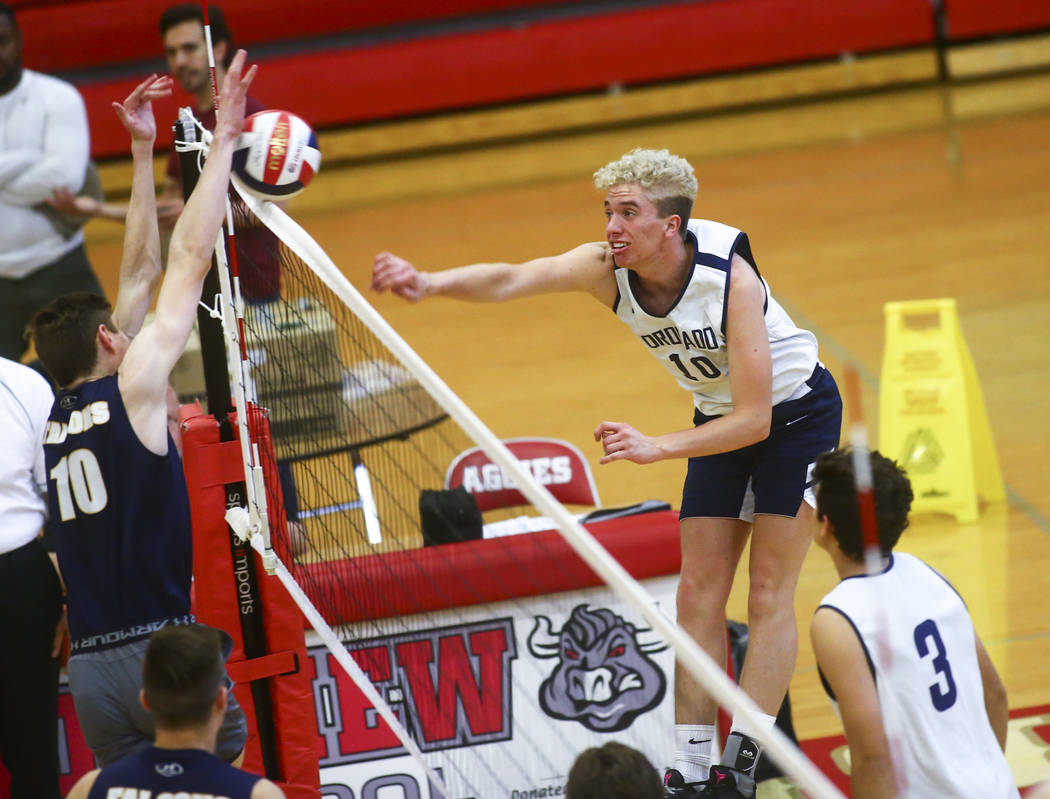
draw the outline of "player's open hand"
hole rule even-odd
[[[154,74],[137,86],[125,100],[123,104],[114,102],[112,105],[119,119],[134,140],[153,143],[156,136],[156,125],[151,103],[154,100],[171,95],[173,82],[170,76],[160,77]]]
[[[620,460],[627,460],[641,464],[651,463],[661,459],[662,451],[650,437],[644,435],[626,423],[602,421],[594,432],[595,440],[601,442],[603,449],[603,456],[598,463],[605,464]]]
[[[389,291],[408,301],[416,302],[426,297],[427,281],[425,273],[421,273],[408,261],[388,252],[382,252],[375,256],[373,267],[373,274],[370,287],[377,292]]]
[[[246,50],[238,50],[226,74],[216,102],[216,124],[213,135],[234,138],[243,130],[247,91],[257,73],[257,65],[252,65],[245,73]]]

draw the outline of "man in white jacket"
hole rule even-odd
[[[22,37],[12,8],[0,1],[0,356],[19,361],[27,348],[23,330],[36,311],[61,294],[79,290],[103,293],[87,258],[80,228],[62,224],[46,203],[57,189],[80,190],[84,183],[89,160],[89,135],[85,105],[78,91],[67,82],[22,67]]]

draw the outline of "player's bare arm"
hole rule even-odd
[[[829,608],[819,608],[811,624],[811,640],[818,665],[835,695],[850,750],[852,795],[856,799],[893,799],[897,794],[895,774],[884,728],[875,683],[861,644],[849,622],[838,612]]]
[[[769,434],[772,409],[772,364],[764,318],[765,288],[753,268],[739,256],[734,256],[730,280],[726,330],[733,410],[724,416],[696,427],[657,436],[647,436],[626,423],[602,421],[594,431],[595,440],[602,442],[604,455],[599,461],[603,464],[622,459],[644,464],[671,458],[686,458],[730,451],[764,440]]]
[[[1001,749],[1005,751],[1008,727],[1009,713],[1007,691],[988,653],[981,640],[977,638],[976,644],[978,665],[982,681],[984,702],[989,721]]]
[[[253,787],[251,794],[251,799],[285,799],[285,795],[281,789],[274,783],[267,779],[260,779]]]
[[[65,799],[86,799],[101,770],[95,769],[81,776],[67,795]]]
[[[378,292],[389,291],[407,300],[415,302],[433,296],[442,296],[477,302],[498,302],[539,294],[576,291],[589,293],[605,305],[612,307],[617,292],[610,249],[606,243],[587,243],[559,255],[538,258],[520,264],[500,263],[478,263],[435,272],[422,272],[408,261],[388,252],[379,253],[374,260],[371,288]]]
[[[168,268],[159,293],[155,320],[131,343],[119,371],[119,383],[133,429],[147,448],[159,454],[167,451],[167,418],[165,397],[171,369],[184,348],[193,324],[202,286],[225,214],[225,207],[233,149],[243,125],[246,93],[256,72],[255,66],[242,75],[246,53],[238,52],[223,82],[215,128],[208,156],[197,185],[176,225],[169,251]]]
[[[172,78],[152,75],[137,86],[123,103],[113,103],[114,110],[131,137],[133,164],[133,185],[127,218],[117,300],[112,314],[118,329],[132,336],[138,333],[151,303],[162,271],[160,241],[157,227],[153,167],[153,146],[156,136],[156,127],[151,102],[172,93]]]

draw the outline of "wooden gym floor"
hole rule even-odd
[[[691,159],[701,182],[695,213],[746,229],[763,273],[796,322],[817,332],[823,361],[841,378],[843,364],[854,364],[864,377],[867,418],[875,420],[883,335],[883,302],[954,296],[981,382],[1009,499],[985,508],[977,524],[960,525],[945,516],[916,516],[901,545],[943,571],[961,592],[1009,690],[1011,709],[1050,704],[1050,492],[1047,487],[1050,416],[1050,75],[1030,75],[961,85],[948,92],[926,85],[796,104],[775,104],[740,113],[717,113],[489,145],[366,159],[321,174],[292,212],[365,294],[373,255],[387,248],[430,269],[482,260],[519,261],[603,238],[602,198],[590,187],[589,172],[635,145],[666,147]],[[599,465],[591,431],[602,419],[623,420],[653,434],[689,425],[691,402],[607,310],[585,296],[551,296],[491,307],[436,300],[414,307],[386,296],[373,298],[376,307],[499,436],[541,435],[568,439],[590,456],[605,506],[656,498],[679,504],[683,463]],[[802,635],[791,695],[800,739],[834,734],[842,730],[822,694],[805,630],[818,600],[836,581],[827,557],[815,549],[805,564],[795,605]],[[120,232],[96,221],[87,230],[91,257],[108,290],[114,289]],[[1050,773],[1045,753],[1013,767],[1022,786]],[[746,618],[746,571],[742,571],[729,609],[733,618]],[[445,123],[452,142],[456,123]]]

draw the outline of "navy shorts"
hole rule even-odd
[[[838,446],[841,432],[842,403],[837,386],[830,372],[818,363],[811,377],[805,381],[810,390],[799,398],[782,402],[772,408],[771,433],[765,440],[734,451],[689,459],[680,512],[680,519],[701,517],[730,518],[752,521],[754,513],[795,517],[803,498],[814,504],[811,482],[811,467],[817,456]],[[696,411],[693,424],[699,425],[718,417],[706,416]]]

